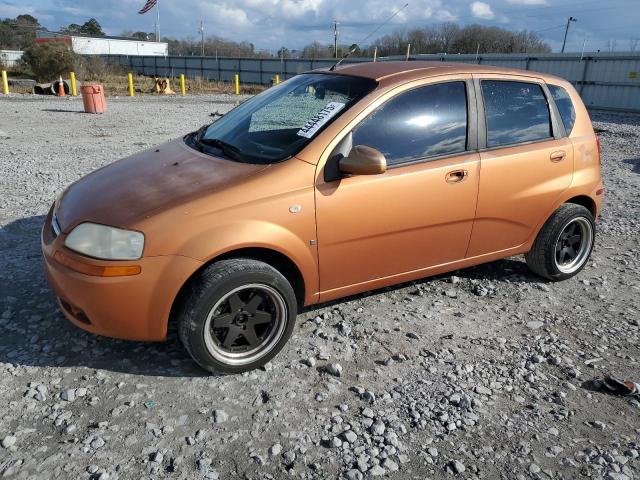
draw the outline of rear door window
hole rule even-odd
[[[384,104],[365,119],[353,132],[353,145],[364,145],[375,148],[384,154],[388,165],[400,164],[427,158],[464,152],[466,148],[467,132],[467,107],[466,84],[462,81],[429,85],[412,89],[393,98]]]
[[[548,87],[554,100],[559,112],[567,134],[568,136],[571,132],[574,125],[576,116],[575,109],[570,96],[566,90],[562,87],[548,84]]]
[[[533,83],[513,81],[489,80],[482,80],[481,85],[484,102],[487,127],[487,147],[496,147],[541,140],[553,137],[551,118],[547,100],[540,85]]]

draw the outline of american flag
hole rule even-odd
[[[141,14],[143,14],[147,12],[156,5],[157,1],[158,0],[147,0],[147,1],[143,7],[138,13]]]

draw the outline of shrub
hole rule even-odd
[[[66,77],[70,71],[72,71],[77,57],[66,44],[56,42],[35,44],[25,50],[22,59],[29,67],[36,77],[38,81],[51,81],[62,75]]]
[[[125,75],[126,73],[124,69],[118,65],[106,63],[104,59],[98,56],[77,56],[75,63],[75,71],[77,76],[85,81],[103,81],[110,76],[117,75]]]

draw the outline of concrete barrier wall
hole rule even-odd
[[[640,54],[590,53],[584,55],[568,54],[546,54],[536,55],[518,54],[470,55],[412,55],[410,60],[446,61],[509,67],[554,74],[572,82],[582,96],[583,100],[588,107],[598,109],[640,112]],[[190,78],[200,77],[210,80],[232,81],[237,72],[240,76],[241,83],[269,85],[277,73],[282,80],[309,70],[329,67],[334,63],[334,59],[266,59],[217,57],[145,56],[110,55],[103,57],[109,62],[121,65],[128,70],[141,75],[176,76],[183,74]],[[351,63],[372,61],[368,58],[348,58],[343,63]],[[381,57],[380,61],[406,59],[404,57]]]

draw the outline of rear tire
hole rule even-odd
[[[268,264],[250,259],[229,259],[214,263],[206,268],[194,279],[178,313],[179,335],[187,351],[200,366],[215,374],[232,374],[246,372],[264,365],[279,352],[291,336],[297,313],[297,302],[293,288],[283,275]]]
[[[554,281],[560,281],[572,277],[584,268],[589,258],[593,248],[595,239],[595,224],[591,211],[580,205],[568,203],[560,206],[545,223],[535,240],[531,250],[525,256],[527,264],[531,271],[547,279]]]

